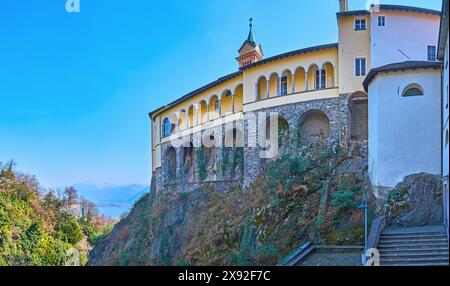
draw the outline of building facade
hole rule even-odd
[[[375,186],[392,187],[411,172],[441,173],[440,146],[434,134],[440,133],[440,64],[436,63],[440,17],[440,12],[421,8],[391,5],[373,6],[371,10],[349,11],[347,0],[340,0],[340,10],[337,14],[338,42],[296,50],[264,59],[262,46],[254,40],[252,22],[248,36],[239,50],[238,61],[239,69],[150,113],[152,150],[152,188],[157,191],[186,191],[194,189],[201,184],[209,183],[217,189],[224,189],[246,186],[256,178],[266,162],[283,152],[283,148],[295,139],[297,134],[301,134],[301,145],[305,146],[314,141],[321,141],[337,144],[347,149],[358,147],[369,151],[369,163],[371,178]],[[419,140],[398,141],[399,146],[383,147],[390,144],[396,130],[401,130],[401,134],[411,132],[414,123],[424,129]],[[374,70],[399,63],[401,73],[381,71],[369,74]],[[401,116],[412,110],[427,115],[424,121],[411,115],[412,122]],[[391,165],[392,153],[399,149],[409,149],[399,156],[397,165]],[[414,87],[423,92],[423,97],[403,97]],[[402,168],[406,164],[413,164],[412,168]],[[409,160],[412,155],[416,160]]]
[[[449,217],[449,0],[443,0],[442,15],[440,28],[438,52],[438,59],[443,63],[442,78],[442,84],[441,88],[442,92],[442,128],[441,132],[442,148],[442,174],[444,215],[445,213],[444,223],[447,227],[447,231],[448,233]]]

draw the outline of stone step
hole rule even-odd
[[[401,244],[420,243],[447,243],[447,239],[436,238],[432,238],[426,239],[428,238],[424,238],[422,239],[403,239],[399,240],[391,239],[381,239],[379,240],[379,244]]]
[[[389,253],[381,252],[380,254],[380,258],[385,259],[400,259],[421,258],[425,258],[448,259],[448,251],[444,251],[436,252],[429,251],[427,252],[413,252],[393,253]]]
[[[443,257],[429,258],[423,257],[425,258],[381,258],[380,256],[380,264],[383,265],[395,263],[400,263],[404,264],[411,263],[448,263],[449,260],[448,257]]]
[[[380,252],[385,253],[395,253],[414,252],[440,252],[442,251],[447,253],[448,255],[449,248],[447,247],[430,247],[428,248],[400,248],[388,249],[390,248],[380,250]]]
[[[417,234],[438,233],[446,233],[446,231],[445,227],[441,226],[422,226],[420,227],[408,227],[402,228],[388,227],[384,229],[382,234],[390,235],[391,234],[395,234],[393,235],[400,234]]]
[[[449,266],[449,264],[448,262],[444,262],[428,263],[430,262],[424,263],[395,263],[385,264],[381,264],[381,261],[380,264],[382,266],[390,266],[388,267],[395,266],[412,266],[410,267],[417,266]]]
[[[388,234],[386,235],[382,234],[380,235],[380,239],[406,239],[425,238],[434,238],[447,239],[447,238],[446,234],[436,233],[428,233],[426,234]]]
[[[448,243],[434,242],[429,242],[427,243],[406,243],[396,244],[392,243],[386,244],[379,244],[377,248],[380,250],[385,249],[405,248],[425,248],[444,247],[448,247]]]

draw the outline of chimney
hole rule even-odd
[[[339,0],[340,8],[340,12],[347,12],[348,10],[348,0]]]

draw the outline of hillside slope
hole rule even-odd
[[[152,191],[136,203],[129,215],[117,224],[111,233],[98,243],[89,256],[89,265],[272,265],[306,240],[330,244],[362,244],[362,217],[358,207],[364,189],[368,189],[367,168],[366,158],[359,154],[350,156],[339,151],[333,152],[331,148],[319,145],[300,150],[292,150],[276,160],[267,163],[264,172],[251,187],[240,190],[231,190],[222,193],[212,192],[207,183],[201,188],[188,193],[170,194],[156,194]]]
[[[41,189],[36,177],[23,174],[14,170],[14,162],[4,164],[0,163],[0,266],[54,266],[65,265],[72,260],[71,265],[85,264],[87,260],[87,254],[91,247],[105,231],[110,231],[113,222],[98,215],[95,206],[90,201],[77,199],[77,194],[74,188],[66,188],[60,199],[54,192]],[[74,206],[80,204],[83,212],[81,216],[74,215]],[[74,253],[79,253],[75,258]]]

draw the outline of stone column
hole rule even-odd
[[[258,101],[259,95],[259,88],[258,83],[255,83],[255,96],[254,100],[257,101]]]
[[[292,74],[292,93],[295,93],[295,74]]]
[[[234,107],[235,103],[235,95],[234,94],[230,95],[232,96],[232,111],[233,115],[235,111],[235,105]]]
[[[195,115],[196,113],[195,120],[195,125],[199,125],[199,107],[197,104],[195,107]]]
[[[266,80],[266,98],[269,98],[270,86],[270,80]]]
[[[309,87],[308,88],[309,82],[308,84],[309,80],[308,76],[309,72],[307,71],[305,71],[305,91],[308,91]]]

